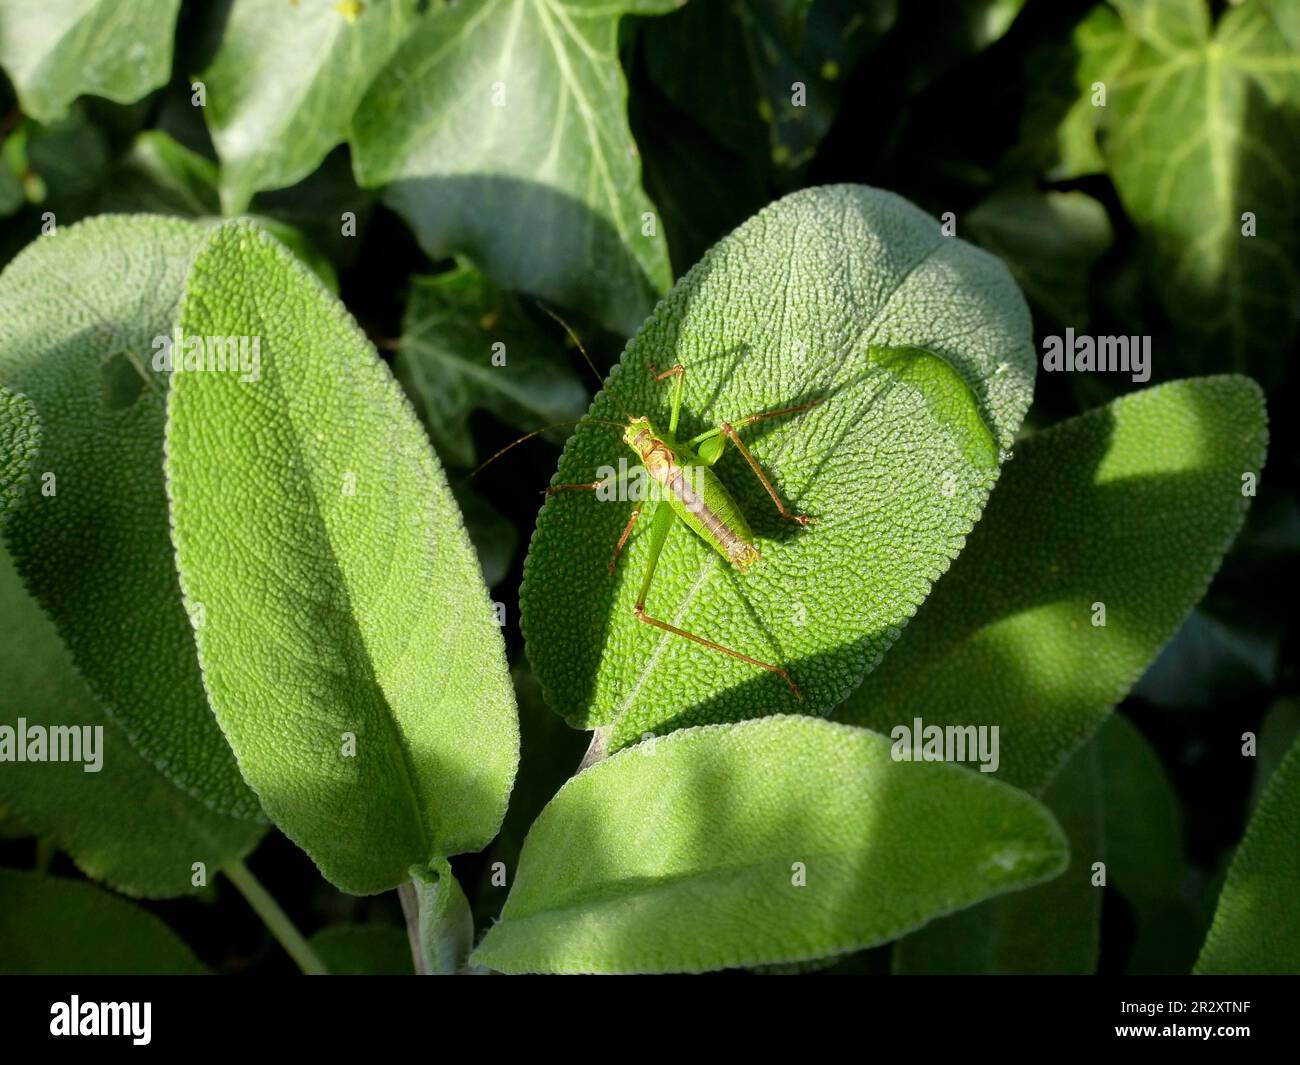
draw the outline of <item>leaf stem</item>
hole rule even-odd
[[[271,933],[304,973],[308,975],[328,975],[328,970],[323,961],[294,925],[275,900],[254,876],[242,861],[235,861],[223,867],[223,871],[262,920]]]

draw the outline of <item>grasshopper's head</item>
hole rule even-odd
[[[654,427],[648,418],[629,416],[627,425],[623,435],[624,442],[643,458],[658,435]]]

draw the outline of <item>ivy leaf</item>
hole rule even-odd
[[[24,396],[0,387],[0,523],[17,503],[26,490],[31,465],[39,451],[41,437],[40,422],[29,400]]]
[[[1295,843],[1300,837],[1300,741],[1296,742],[1269,781],[1230,867],[1209,932],[1194,971],[1198,973],[1260,973],[1293,974],[1300,970],[1300,904],[1294,887],[1300,878],[1300,850]]]
[[[1125,209],[1144,238],[1152,259],[1151,277],[1172,320],[1180,329],[1191,368],[1223,367],[1252,372],[1267,384],[1276,381],[1284,367],[1278,355],[1295,331],[1300,284],[1293,266],[1298,250],[1296,222],[1300,207],[1294,175],[1300,164],[1300,68],[1294,59],[1300,36],[1300,12],[1294,4],[1273,4],[1268,0],[1228,7],[1213,30],[1204,0],[1183,0],[1177,3],[1121,5],[1127,29],[1142,43],[1111,85],[1103,123],[1103,153]],[[1248,235],[1246,213],[1254,217],[1254,235]]]
[[[1247,378],[1224,376],[1175,382],[1133,394],[1042,432],[1019,445],[966,549],[883,663],[835,714],[841,720],[885,731],[920,716],[927,725],[999,725],[1001,779],[1037,791],[1105,719],[1199,600],[1243,521],[1249,499],[1243,494],[1243,476],[1258,475],[1265,453],[1266,417],[1259,388]],[[1093,624],[1103,606],[1105,625]]]
[[[23,588],[9,558],[0,551],[0,642],[7,650],[0,662],[0,723],[17,730],[20,717],[26,730],[64,728],[78,729],[84,762],[9,762],[0,775],[0,801],[19,812],[23,821],[42,835],[53,837],[86,874],[130,895],[162,898],[199,892],[192,863],[203,862],[209,878],[221,867],[248,854],[262,837],[264,826],[222,815],[179,790],[132,747],[121,728],[99,706],[81,681],[51,623]]]
[[[947,765],[895,762],[886,737],[812,718],[782,715],[735,725],[689,729],[627,750],[572,777],[545,809],[530,831],[501,920],[489,932],[471,960],[505,972],[689,972],[816,959],[888,941],[940,914],[1055,876],[1065,864],[1067,844],[1052,816],[1030,796],[981,775]]]
[[[416,0],[370,0],[363,4],[346,4],[331,0],[300,0],[296,3],[266,3],[262,0],[236,0],[227,17],[219,48],[210,67],[200,76],[210,90],[205,115],[221,162],[221,196],[226,214],[244,212],[255,191],[290,186],[316,169],[332,147],[346,140],[353,114],[364,93],[418,20]],[[289,49],[297,61],[284,62]]]
[[[1105,253],[1113,237],[1104,206],[1083,192],[1051,192],[1017,191],[998,194],[980,203],[966,215],[965,221],[971,240],[1003,258],[1032,305],[1046,312],[1053,321],[1082,329],[1087,320],[1089,275],[1092,265]]]
[[[667,251],[653,207],[640,186],[639,162],[625,114],[626,84],[617,56],[618,23],[624,13],[653,14],[674,8],[675,0],[620,0],[576,3],[468,0],[436,11],[421,22],[387,64],[356,111],[351,140],[358,183],[365,187],[388,186],[383,199],[407,221],[432,259],[462,251],[502,288],[526,291],[588,313],[612,329],[630,335],[671,281]]]
[[[709,130],[712,138],[766,171],[771,163],[787,174],[807,165],[834,119],[840,105],[840,86],[862,57],[891,28],[898,10],[893,0],[810,2],[806,0],[782,0],[778,3],[743,1],[732,4],[687,4],[672,16],[648,24],[643,34],[647,71],[676,107]]]
[[[91,690],[137,750],[179,786],[224,813],[253,819],[262,816],[208,707],[193,646],[192,629],[181,600],[169,537],[162,454],[167,377],[152,370],[155,337],[170,335],[186,271],[205,230],[190,223],[146,216],[106,216],[61,229],[27,248],[0,275],[0,383],[27,396],[42,421],[43,439],[33,472],[39,480],[18,503],[5,527],[5,540],[25,584],[50,616]]]
[[[790,506],[819,520],[804,529],[780,521],[764,489],[734,448],[714,468],[754,528],[762,561],[743,577],[684,525],[669,536],[647,601],[649,614],[790,671],[803,693],[799,701],[778,677],[639,622],[632,611],[649,555],[649,514],[627,544],[612,577],[607,568],[632,507],[584,492],[557,492],[541,510],[525,566],[520,615],[529,658],[551,706],[577,728],[609,727],[615,748],[650,731],[784,712],[827,714],[887,649],[959,549],[980,510],[1030,398],[1034,361],[1026,307],[1003,265],[986,253],[941,233],[938,224],[898,196],[859,186],[833,186],[795,193],[763,211],[722,241],[675,287],[630,345],[591,409],[592,416],[622,422],[626,410],[667,427],[672,385],[655,381],[650,368],[686,367],[681,438],[745,416],[821,399],[819,407],[741,430],[741,435]],[[554,482],[581,484],[636,459],[614,427],[593,422],[581,425],[562,455]]]
[[[177,373],[169,402],[166,468],[178,568],[187,602],[204,617],[195,634],[211,705],[267,813],[341,889],[362,894],[390,889],[407,877],[409,866],[484,846],[499,828],[517,759],[517,726],[503,645],[469,540],[438,463],[402,391],[343,308],[287,251],[248,222],[215,229],[191,269],[180,319],[185,336],[257,337],[260,351],[258,373]]]
[[[470,267],[461,267],[444,274],[414,277],[393,370],[419,409],[439,454],[451,465],[472,466],[478,461],[468,423],[470,411],[485,408],[507,423],[524,431],[579,417],[587,405],[588,393],[566,363],[563,351],[532,325],[517,301]]]
[[[6,946],[0,957],[0,972],[9,975],[198,975],[207,971],[182,941],[156,916],[133,904],[83,882],[0,868],[0,942]]]
[[[100,193],[99,206],[101,211],[114,213],[149,212],[193,218],[219,215],[218,168],[211,160],[185,147],[166,133],[158,130],[147,130],[137,136],[128,152],[115,163]]]
[[[171,72],[172,42],[180,0],[142,0],[126,5],[110,0],[10,0],[0,7],[0,61],[14,85],[23,112],[45,124],[60,119],[78,96],[86,94],[104,97],[119,103],[131,103],[166,83]]]
[[[1103,835],[1099,812],[1098,752],[1094,743],[1077,751],[1043,794],[1042,801],[1064,830],[1069,843],[1069,864],[1062,875],[1030,889],[991,899],[933,922],[899,941],[893,949],[893,971],[902,974],[1093,974],[1099,955],[1102,889],[1092,883],[1093,863],[1103,859]]]

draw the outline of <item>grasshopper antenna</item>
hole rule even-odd
[[[463,478],[465,484],[477,476],[480,472],[517,446],[529,440],[553,429],[588,422],[612,426],[621,430],[625,425],[614,421],[589,417],[585,415],[579,418],[562,421],[550,424],[528,433],[514,440],[500,449]]]
[[[591,371],[599,383],[601,388],[615,403],[626,417],[631,418],[630,414],[613,391],[605,385],[605,380],[595,366],[581,341],[569,324],[557,313],[541,301],[536,300],[537,306],[564,329],[569,338],[579,350]]]

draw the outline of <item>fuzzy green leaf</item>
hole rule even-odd
[[[40,422],[29,400],[24,396],[0,387],[0,522],[15,507],[26,490],[31,465],[39,451],[41,435]]]
[[[47,124],[63,116],[76,97],[85,94],[105,97],[119,103],[131,103],[167,82],[171,70],[173,37],[180,0],[135,0],[127,5],[113,0],[7,0],[0,8],[0,61],[15,86],[23,112]]]
[[[316,169],[332,147],[346,140],[353,114],[367,88],[417,21],[418,0],[370,0],[352,5],[334,0],[299,0],[295,3],[267,3],[263,0],[236,0],[227,18],[213,64],[200,76],[210,90],[205,115],[221,162],[221,196],[227,215],[244,211],[255,191],[290,186]],[[284,61],[289,53],[296,61]]]
[[[836,713],[837,719],[887,732],[920,716],[927,725],[999,725],[1002,780],[1039,790],[1127,692],[1202,595],[1247,512],[1243,476],[1260,473],[1267,435],[1262,395],[1250,379],[1228,376],[1181,381],[1139,392],[1058,425],[1019,445],[966,549],[885,660]],[[1099,604],[1105,607],[1105,625],[1095,625]]]
[[[330,975],[413,975],[414,971],[408,934],[402,929],[392,925],[370,924],[343,924],[329,926],[311,937],[310,945],[325,964]]]
[[[48,618],[25,591],[7,555],[0,550],[0,644],[6,651],[0,662],[0,725],[16,729],[22,718],[29,737],[35,727],[80,729],[83,744],[89,730],[103,730],[94,742],[96,771],[86,772],[84,762],[6,762],[0,776],[0,801],[18,812],[26,824],[43,835],[53,837],[85,873],[133,896],[164,897],[196,893],[193,863],[204,863],[208,882],[225,863],[243,858],[261,838],[264,826],[218,813],[181,791],[133,749],[124,734],[87,691]]]
[[[1213,29],[1205,0],[1171,2],[1120,4],[1126,27],[1141,44],[1112,82],[1102,122],[1103,154],[1128,215],[1140,231],[1153,258],[1152,276],[1166,309],[1184,337],[1185,358],[1192,369],[1224,367],[1251,372],[1269,384],[1280,376],[1283,364],[1279,354],[1296,327],[1300,280],[1295,269],[1300,192],[1293,175],[1300,166],[1300,6],[1261,0],[1227,8]],[[1254,217],[1253,235],[1246,232],[1245,211]]]
[[[804,692],[798,701],[778,677],[638,622],[632,611],[649,553],[649,515],[643,516],[611,577],[606,569],[632,504],[600,500],[591,492],[557,492],[543,506],[526,563],[520,606],[528,654],[550,705],[576,727],[611,726],[614,746],[672,728],[784,712],[827,714],[885,651],[965,542],[1029,401],[1034,367],[1027,310],[1005,267],[987,253],[942,234],[936,222],[896,195],[859,186],[833,186],[793,194],[761,212],[717,245],[670,293],[628,348],[591,410],[595,417],[622,421],[625,409],[667,427],[672,382],[655,382],[649,366],[686,368],[681,438],[754,413],[821,399],[819,407],[739,431],[786,501],[819,521],[802,529],[780,521],[766,492],[733,447],[714,468],[752,525],[762,560],[744,577],[684,525],[671,532],[647,600],[648,613],[749,655],[788,668]],[[586,422],[564,449],[555,482],[590,483],[602,466],[637,465],[616,427]]]
[[[1070,861],[1062,875],[1028,890],[994,898],[934,922],[904,938],[894,947],[894,972],[906,974],[1091,974],[1096,970],[1100,938],[1102,889],[1092,883],[1092,863],[1101,860],[1103,844],[1099,810],[1098,752],[1093,744],[1078,751],[1042,795],[1043,804],[1056,816],[1069,841]]]
[[[166,465],[177,560],[188,604],[203,615],[195,634],[212,707],[268,815],[344,890],[370,894],[404,881],[410,866],[486,845],[500,825],[517,759],[517,726],[503,646],[468,538],[438,462],[398,385],[343,308],[285,249],[247,222],[216,229],[193,265],[180,318],[185,335],[258,337],[260,373],[183,372],[176,375],[169,404]]]
[[[895,762],[886,737],[812,718],[780,716],[745,723],[687,730],[629,749],[571,778],[537,819],[525,843],[516,879],[499,921],[488,933],[472,960],[506,972],[690,972],[815,959],[885,942],[941,914],[1052,877],[1065,865],[1067,844],[1052,816],[1032,797],[979,774],[945,765]]]
[[[433,259],[463,251],[500,286],[533,293],[589,313],[610,328],[631,334],[671,280],[667,249],[653,207],[640,186],[640,164],[625,115],[626,85],[617,54],[618,23],[624,13],[653,14],[675,7],[673,0],[466,0],[433,13],[412,32],[376,80],[357,111],[351,138],[358,183],[367,187],[386,185],[385,200],[410,223],[422,247]]]
[[[27,396],[41,419],[43,436],[30,487],[6,522],[5,539],[25,583],[51,617],[91,689],[138,750],[178,785],[225,813],[253,818],[261,814],[206,703],[189,620],[182,604],[169,537],[162,459],[167,376],[152,369],[155,338],[170,335],[188,265],[205,232],[198,225],[148,216],[104,216],[44,236],[13,260],[0,277],[0,383]]]
[[[1300,974],[1300,900],[1295,889],[1300,880],[1300,767],[1300,741],[1296,742],[1271,778],[1249,824],[1228,873],[1208,936],[1194,970],[1199,973],[1247,973]]]
[[[965,224],[971,240],[1003,258],[1032,305],[1046,312],[1052,320],[1081,329],[1088,318],[1089,269],[1111,244],[1111,229],[1103,204],[1079,191],[1041,193],[1028,191],[997,194],[981,203],[966,215]]]
[[[5,975],[202,975],[206,970],[187,947],[159,918],[131,903],[83,882],[0,868],[0,968]]]
[[[580,416],[588,402],[588,392],[566,362],[563,351],[532,325],[517,301],[470,267],[462,267],[443,274],[414,278],[403,322],[403,333],[394,363],[394,372],[416,404],[441,456],[450,464],[472,466],[478,461],[468,423],[470,412],[481,407],[524,432]]]

